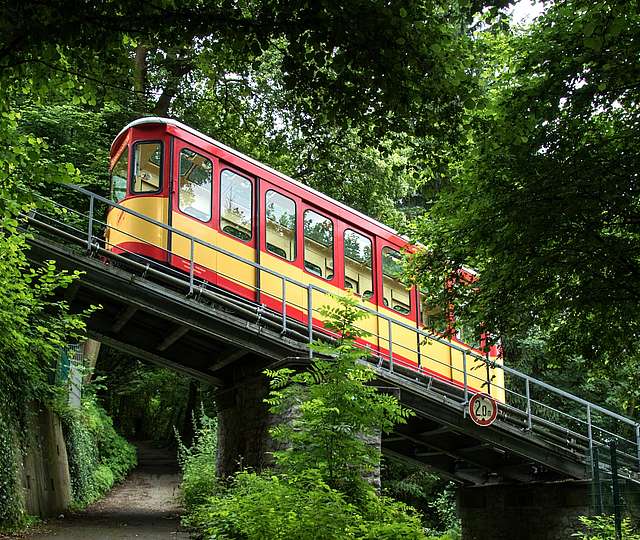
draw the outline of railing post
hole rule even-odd
[[[592,474],[592,483],[594,491],[594,510],[597,515],[603,515],[603,504],[602,485],[600,476],[599,452],[598,447],[594,447],[593,453]]]
[[[464,403],[465,405],[469,402],[468,393],[469,395],[468,386],[467,362],[467,352],[463,350],[462,354],[463,372],[464,395]]]
[[[308,302],[307,311],[308,319],[307,323],[308,327],[309,356],[311,360],[313,357],[313,351],[311,346],[313,339],[313,309],[312,305],[313,293],[313,287],[310,283],[307,288],[307,304]]]
[[[589,403],[587,406],[587,419],[588,437],[589,451],[590,463],[593,464],[593,439],[592,428],[591,407]]]
[[[286,306],[287,308],[286,299],[286,280],[283,276],[282,279],[282,334],[285,334],[287,330],[287,323]]]
[[[189,283],[189,295],[193,294],[194,286],[194,268],[195,264],[194,257],[194,241],[193,237],[190,237],[190,260]]]
[[[530,392],[530,382],[528,378],[525,378],[525,390],[527,403],[526,401],[527,424],[527,429],[530,431],[532,428],[532,412]]]
[[[90,195],[89,212],[88,232],[87,245],[87,249],[89,253],[91,252],[93,236],[93,224],[94,202],[94,198],[93,194]]]
[[[638,465],[638,469],[640,473],[640,423],[636,425],[636,443],[637,449]]]
[[[622,540],[622,530],[621,502],[619,485],[617,453],[617,441],[613,438],[609,441],[611,470],[612,478],[612,486],[614,517],[616,540]]]
[[[487,394],[491,395],[491,381],[490,360],[489,353],[487,350],[485,362],[486,367],[487,387]]]
[[[393,351],[392,328],[392,323],[391,319],[387,319],[388,323],[388,329],[389,351],[389,368],[392,373],[394,371],[393,366]]]

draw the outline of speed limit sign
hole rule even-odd
[[[473,422],[480,426],[489,426],[494,422],[497,416],[498,408],[496,400],[487,394],[479,393],[472,396],[469,403],[469,413]]]

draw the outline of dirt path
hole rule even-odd
[[[188,534],[182,530],[179,524],[180,507],[177,499],[180,476],[175,457],[165,450],[155,449],[143,443],[138,444],[139,466],[122,484],[116,487],[102,500],[95,503],[82,512],[59,519],[52,520],[41,527],[41,532],[25,537],[32,540],[142,540],[189,539]]]

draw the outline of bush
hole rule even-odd
[[[616,538],[614,519],[612,515],[604,515],[602,516],[590,516],[592,517],[581,516],[580,521],[585,526],[585,530],[573,533],[571,537],[576,537],[582,540],[610,540]],[[640,540],[640,534],[632,528],[631,523],[629,519],[624,519],[622,523],[622,536],[623,540]]]
[[[72,498],[75,507],[81,508],[102,497],[114,484],[123,480],[128,472],[137,464],[136,449],[116,432],[111,419],[90,395],[82,404],[82,408],[78,410],[67,408],[60,411],[66,443],[71,480]]]
[[[385,493],[393,498],[411,505],[420,512],[423,525],[427,533],[434,538],[439,538],[443,534],[442,540],[457,540],[460,536],[460,521],[457,516],[453,483],[438,477],[422,466],[410,464],[395,459],[384,457],[383,461],[382,474],[382,486]]]
[[[137,456],[135,447],[131,444],[123,437],[118,434],[113,426],[113,422],[104,409],[96,404],[94,401],[89,401],[85,406],[85,410],[87,410],[90,423],[89,427],[96,441],[100,462],[107,466],[112,473],[113,477],[112,485],[122,481],[128,473],[137,463]]]
[[[217,483],[216,472],[217,432],[217,419],[208,416],[201,405],[200,417],[194,420],[194,433],[193,444],[189,447],[185,446],[176,430],[176,436],[178,440],[178,458],[183,474],[183,480],[181,484],[183,503],[188,513],[205,502],[216,490]]]
[[[110,468],[106,465],[99,465],[95,470],[93,474],[94,485],[97,492],[102,493],[106,493],[113,486],[115,478],[114,474]]]
[[[367,500],[357,506],[347,501],[345,495],[327,485],[322,478],[319,471],[310,470],[293,479],[280,476],[242,472],[236,476],[230,487],[223,489],[209,499],[185,519],[185,524],[204,537],[214,539],[279,540],[338,540],[342,539],[383,540],[426,540],[418,518],[407,506],[371,492]]]
[[[19,465],[21,456],[17,428],[11,418],[0,407],[0,531],[9,530],[23,526],[27,517],[25,512],[21,495],[22,491],[19,472]]]

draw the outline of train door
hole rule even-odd
[[[371,310],[371,314],[357,322],[357,326],[370,335],[362,340],[369,344],[376,354],[380,347],[377,317],[375,313],[379,294],[376,281],[377,269],[377,258],[375,254],[375,238],[349,223],[344,223],[341,231],[343,251],[344,288],[358,296],[363,306]]]
[[[302,204],[300,198],[274,184],[261,180],[260,185],[260,264],[283,276],[290,278],[300,283],[285,282],[284,286],[282,278],[270,272],[261,271],[259,276],[260,288],[260,302],[277,311],[282,312],[283,296],[286,300],[287,315],[301,321],[306,321],[307,295],[302,269],[302,219],[300,215]]]
[[[378,287],[380,292],[378,306],[379,311],[384,317],[379,317],[379,330],[381,346],[388,351],[384,356],[392,354],[394,363],[406,365],[411,368],[417,367],[419,360],[418,346],[416,338],[416,329],[417,306],[414,289],[406,287],[401,280],[402,268],[402,253],[398,248],[385,240],[379,239],[378,245],[379,275]]]
[[[214,157],[197,148],[187,144],[179,139],[175,139],[173,151],[172,176],[173,181],[170,197],[171,216],[170,221],[172,227],[206,243],[216,245],[217,235],[214,226],[215,221],[214,188],[215,181],[214,168]],[[189,273],[192,259],[194,263],[194,275],[196,279],[203,279],[216,284],[217,254],[215,250],[197,242],[191,242],[190,238],[173,231],[170,239],[171,265]]]
[[[445,380],[454,381],[463,378],[462,372],[457,370],[462,363],[462,356],[455,351],[446,341],[423,338],[419,341],[420,357],[420,364],[422,369]],[[449,315],[444,315],[439,308],[434,308],[427,303],[425,293],[421,292],[418,294],[419,304],[419,327],[427,333],[431,333],[444,339],[449,338]]]
[[[216,226],[218,230],[217,245],[224,250],[232,253],[245,260],[256,262],[256,250],[257,238],[255,213],[257,196],[256,191],[256,179],[242,171],[220,160],[218,168],[219,172],[219,196],[215,197],[218,214]],[[257,270],[253,265],[223,253],[217,253],[217,285],[255,302],[258,297]]]

